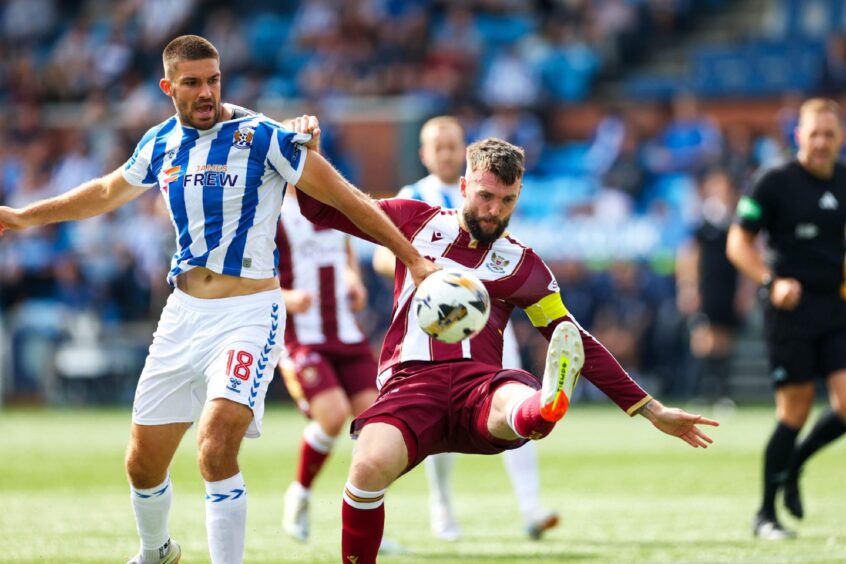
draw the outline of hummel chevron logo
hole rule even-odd
[[[257,367],[258,367],[260,371],[264,371],[267,365],[266,362],[262,363],[261,358],[257,363]]]
[[[170,483],[161,489],[157,491],[150,494],[143,494],[139,492],[135,491],[136,496],[143,499],[148,499],[154,497],[158,497],[164,494],[169,487]]]
[[[264,348],[263,352],[263,356],[268,354],[271,350],[271,347],[268,345],[267,344]]]
[[[219,493],[214,493],[206,495],[205,499],[213,502],[211,503],[218,503],[222,501],[230,499],[234,500],[239,498],[246,494],[246,488],[237,488],[232,490],[231,490],[229,494]]]
[[[431,238],[431,242],[435,242],[440,240],[443,239],[443,235],[439,232],[435,231],[437,232],[433,232]]]
[[[271,325],[272,330],[275,331],[277,330],[278,326],[278,321],[274,320]]]

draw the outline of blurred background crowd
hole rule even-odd
[[[841,97],[846,86],[846,6],[839,0],[257,0],[246,2],[205,0],[5,0],[0,9],[0,204],[19,206],[61,192],[122,165],[145,130],[173,113],[172,102],[158,91],[161,48],[175,35],[194,32],[210,39],[221,52],[224,100],[260,110],[279,119],[308,111],[321,117],[327,157],[355,183],[373,195],[388,196],[425,174],[417,159],[417,130],[424,119],[437,114],[459,115],[471,140],[496,135],[526,148],[529,171],[511,230],[553,265],[569,309],[634,373],[660,394],[688,398],[707,394],[697,376],[715,344],[697,338],[703,284],[727,286],[736,296],[738,322],[721,356],[732,355],[731,387],[721,387],[714,397],[769,397],[756,327],[754,290],[734,281],[735,274],[691,258],[691,249],[719,248],[739,194],[757,170],[791,157],[798,104],[807,94]],[[7,235],[0,242],[0,386],[5,400],[128,401],[156,320],[169,291],[165,279],[174,236],[158,194],[154,192],[106,217]],[[361,319],[377,347],[390,307],[390,290],[368,270],[369,248],[360,245],[373,308]],[[533,366],[545,344],[515,315],[527,366]]]

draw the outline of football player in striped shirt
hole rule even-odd
[[[420,159],[430,174],[414,183],[402,188],[395,197],[417,200],[446,209],[461,208],[463,201],[459,186],[459,180],[463,171],[466,146],[464,129],[459,120],[451,116],[437,116],[426,121],[420,131]],[[529,442],[519,449],[506,450],[503,455],[503,461],[518,501],[525,529],[530,538],[537,540],[545,532],[559,523],[559,513],[544,508],[541,503],[538,455],[533,443]],[[452,473],[456,457],[454,453],[445,452],[427,457],[424,464],[429,484],[430,523],[433,534],[442,540],[453,541],[461,537],[461,530],[453,509],[451,489]],[[522,368],[519,348],[511,323],[505,326],[502,363],[503,368]],[[385,247],[378,247],[374,253],[373,264],[375,270],[388,278],[394,278],[395,258]]]
[[[470,271],[485,283],[491,298],[491,315],[485,328],[476,337],[452,345],[433,340],[419,328],[412,305],[415,287],[405,266],[398,264],[395,280],[394,311],[380,357],[380,394],[375,403],[352,422],[353,435],[358,438],[343,498],[342,517],[342,559],[359,564],[374,563],[384,527],[384,494],[390,484],[429,455],[444,452],[495,454],[547,436],[565,414],[573,388],[580,372],[629,415],[641,414],[662,432],[678,437],[694,447],[705,447],[713,441],[698,425],[719,425],[716,421],[662,405],[628,376],[611,354],[568,313],[552,273],[542,260],[505,230],[520,194],[524,165],[524,150],[499,139],[486,139],[468,146],[466,172],[459,182],[464,201],[462,210],[448,210],[411,200],[384,200],[377,202],[417,249],[440,265]],[[538,331],[550,341],[544,372],[540,379],[526,371],[501,368],[502,332],[514,307],[522,308]],[[368,238],[334,208],[302,193],[299,203],[304,215],[317,224]]]
[[[164,76],[158,86],[173,101],[177,114],[147,131],[125,166],[66,193],[19,209],[0,207],[0,232],[92,217],[114,210],[156,186],[166,201],[176,233],[176,247],[167,281],[175,288],[164,309],[137,387],[126,464],[141,548],[130,563],[172,563],[180,560],[181,547],[170,539],[167,520],[174,492],[167,469],[182,437],[193,421],[198,421],[199,468],[206,484],[206,525],[212,563],[241,563],[244,554],[247,492],[236,458],[242,438],[260,435],[265,393],[282,349],[285,313],[276,270],[275,233],[286,183],[296,184],[301,191],[342,210],[361,228],[397,253],[419,282],[437,268],[422,256],[372,202],[348,183],[314,150],[319,132],[314,121],[312,135],[292,132],[265,116],[221,102],[221,76],[217,49],[204,38],[189,35],[176,38],[163,49]]]

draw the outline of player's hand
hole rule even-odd
[[[638,412],[648,419],[656,428],[669,435],[678,437],[695,448],[706,448],[709,444],[713,443],[713,439],[700,429],[697,425],[719,426],[719,422],[702,416],[688,413],[678,408],[668,408],[653,398]]]
[[[364,285],[359,282],[350,282],[348,285],[348,291],[347,296],[350,308],[355,312],[362,311],[367,304],[367,291]]]
[[[4,206],[0,206],[0,236],[2,236],[6,230],[17,230],[26,228],[27,226],[20,216],[20,210]]]
[[[408,266],[409,271],[416,286],[419,286],[422,281],[431,274],[442,269],[427,258],[420,256],[413,264]]]
[[[306,312],[312,306],[314,299],[312,294],[304,290],[294,289],[290,289],[283,292],[286,309],[288,313],[297,314]]]
[[[770,298],[771,302],[775,307],[780,309],[791,310],[795,308],[801,300],[802,290],[802,286],[800,282],[794,278],[776,278],[773,283],[770,289]]]
[[[303,115],[299,117],[294,118],[290,121],[292,130],[299,133],[308,133],[312,135],[312,139],[304,144],[308,149],[319,152],[320,150],[320,138],[321,132],[318,119],[316,116],[308,115]]]

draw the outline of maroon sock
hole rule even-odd
[[[324,464],[330,453],[323,453],[315,450],[304,438],[301,443],[301,447],[298,467],[297,472],[297,480],[305,489],[310,489],[312,483]]]
[[[533,395],[528,397],[516,410],[513,421],[514,429],[520,436],[535,440],[540,439],[548,435],[555,426],[555,422],[548,421],[541,416],[540,409],[540,399],[541,391],[537,390]]]
[[[384,503],[373,509],[361,509],[351,506],[345,498],[342,505],[342,561],[346,563],[365,564],[375,563],[383,535],[385,515]]]

